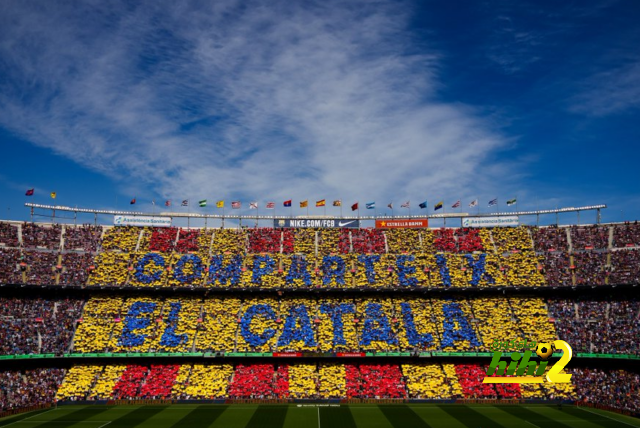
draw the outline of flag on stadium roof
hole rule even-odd
[[[428,202],[425,200],[424,202],[419,204],[419,206],[422,210],[423,209],[427,208]]]
[[[300,208],[303,208],[308,207],[308,200],[304,200],[306,201],[301,201],[300,204]]]
[[[28,189],[25,194],[27,196],[33,196],[34,194],[34,188],[30,188],[32,189]]]
[[[393,209],[393,203],[391,202],[387,205],[389,207],[387,208]]]
[[[370,203],[366,203],[366,209],[375,209],[375,202],[368,202]]]
[[[265,208],[268,209],[275,209],[275,202],[267,202]]]
[[[338,207],[342,206],[341,205],[341,200],[334,200],[333,202],[333,206]]]
[[[496,198],[494,199],[490,201],[489,200],[488,206],[490,206],[497,205],[498,203],[498,199]]]
[[[241,206],[241,202],[239,201],[232,201],[231,206],[232,204],[232,209],[239,209]]]
[[[477,199],[473,201],[469,204],[469,207],[474,207],[478,205],[478,201]]]
[[[249,208],[252,209],[258,209],[258,203],[256,202],[250,202],[250,204]]]
[[[131,206],[132,205],[136,203],[136,198],[134,197],[130,202]],[[56,196],[51,196],[54,197]]]
[[[152,205],[155,206],[155,200],[152,200]]]
[[[434,210],[435,211],[436,211],[443,208],[443,201],[441,201],[436,204],[435,203]]]
[[[459,200],[453,204],[452,207],[452,208],[456,208],[460,207],[461,203],[461,201]]]
[[[517,199],[515,198],[511,200],[509,200],[506,202],[507,206],[509,206],[513,205],[517,203]]]
[[[206,207],[207,203],[207,200],[200,200],[199,202],[199,206],[202,207]]]
[[[410,201],[408,201],[403,204],[401,204],[401,208],[410,208]]]
[[[187,200],[183,200],[181,204],[181,206],[187,206],[189,205],[189,201]]]
[[[358,210],[358,202],[354,203],[351,207],[352,211],[354,211]]]
[[[220,200],[216,202],[216,207],[219,208],[224,208],[224,200]]]
[[[171,202],[172,201],[169,200],[165,201],[165,206],[169,207],[170,205],[171,207]]]
[[[57,195],[57,193],[55,192],[51,192],[50,195],[52,199],[55,199]]]
[[[326,202],[324,198],[323,200],[316,201],[316,207],[324,207]]]
[[[284,201],[283,204],[284,207],[291,207],[292,203],[292,200],[286,200],[288,201]]]

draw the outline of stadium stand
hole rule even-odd
[[[640,226],[636,223],[609,225],[554,227],[403,229],[277,229],[271,228],[205,229],[44,224],[0,222],[0,283],[21,287],[0,296],[0,354],[10,356],[41,354],[71,354],[95,359],[97,355],[151,353],[188,355],[225,353],[229,360],[150,362],[121,357],[116,364],[88,360],[88,364],[71,363],[63,368],[1,370],[0,397],[1,411],[60,400],[165,399],[549,399],[563,398],[638,411],[638,373],[631,369],[617,370],[583,364],[566,368],[573,376],[571,384],[482,384],[488,358],[460,361],[437,353],[460,352],[491,352],[491,343],[507,338],[551,341],[560,338],[571,344],[574,353],[611,354],[633,357],[640,356],[640,302],[635,294],[619,293],[615,286],[640,284]],[[261,357],[244,358],[245,353],[302,353],[335,353],[337,358],[309,359],[302,363]],[[381,355],[385,359],[344,361],[337,353]],[[552,287],[580,287],[576,293],[557,295]],[[428,364],[413,357],[420,353],[434,353]],[[608,387],[596,389],[598,381]]]

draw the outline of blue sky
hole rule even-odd
[[[460,198],[464,207],[477,197],[484,211],[489,200],[498,197],[501,204],[516,196],[521,210],[605,203],[604,222],[640,219],[639,163],[640,151],[640,3],[633,1],[323,1],[139,1],[11,1],[0,2],[0,170],[1,218],[28,219],[24,201],[50,203],[49,191],[57,191],[59,205],[102,208],[130,208],[129,200],[135,196],[138,210],[151,210],[151,202],[207,199],[209,204],[218,199],[243,201],[242,213],[248,214],[248,201],[275,201],[284,215],[283,200],[343,199],[343,205],[376,201],[380,214],[391,200],[396,207],[410,199],[416,215],[418,202],[444,200],[447,208]],[[37,194],[27,199],[23,192],[33,186]],[[594,221],[594,215],[584,215],[582,221]]]

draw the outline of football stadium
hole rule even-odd
[[[367,227],[365,218],[321,219],[325,227],[288,227],[301,224],[299,219],[235,218],[254,225],[220,227],[177,227],[165,223],[176,214],[94,211],[94,224],[0,221],[2,376],[0,427],[299,427],[457,427],[522,426],[599,427],[640,426],[640,323],[640,223],[553,226],[522,226],[461,227],[465,223],[512,221],[514,216],[483,216],[463,218],[459,227],[428,228],[429,219],[369,219],[376,227]],[[527,351],[532,371],[507,374],[507,383],[484,383],[485,378],[503,375],[514,351]],[[570,376],[569,382],[550,381],[549,373],[565,354],[558,346],[550,357],[539,350],[552,354],[556,339],[570,344],[570,356],[557,373]],[[34,212],[78,213],[78,209],[28,204]],[[113,225],[98,225],[97,219],[113,213]],[[493,358],[504,362],[488,377]],[[518,384],[508,377],[530,380]]]
[[[462,0],[1,0],[0,5],[0,428],[640,428],[640,4],[640,0]]]

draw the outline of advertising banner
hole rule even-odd
[[[356,219],[274,219],[274,227],[279,228],[360,228],[360,220]]]
[[[118,215],[114,215],[114,225],[119,226],[142,226],[165,227],[171,227],[171,218],[162,217],[140,216]]]
[[[385,228],[389,229],[396,228],[428,228],[428,219],[398,219],[396,220],[376,220],[375,227],[378,228]]]
[[[473,228],[484,227],[515,227],[519,226],[519,216],[497,216],[495,217],[467,217],[463,218],[462,223],[462,227],[469,227]]]

